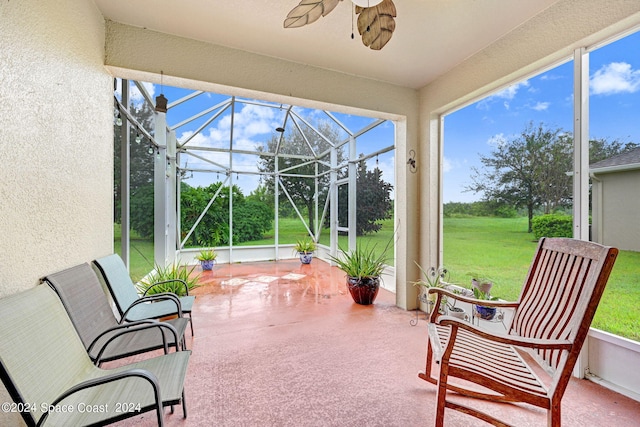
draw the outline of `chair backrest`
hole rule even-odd
[[[570,352],[538,350],[538,355],[551,368],[568,377],[576,361],[617,256],[618,250],[595,243],[566,238],[542,238],[539,244],[519,298],[520,305],[514,315],[508,332],[519,336],[543,339],[558,339],[567,340],[574,344]]]
[[[106,295],[96,274],[89,264],[84,263],[50,275],[46,276],[45,280],[53,288],[60,298],[85,346],[88,347],[96,337],[109,328],[117,326],[118,322],[110,306]]]
[[[41,405],[51,403],[62,392],[75,383],[74,379],[82,377],[85,373],[96,369],[89,358],[60,300],[49,286],[38,286],[29,290],[0,299],[0,374],[9,393],[15,402],[35,403],[35,408],[29,413],[22,414],[26,423],[32,425],[42,416]]]
[[[98,269],[105,283],[108,288],[121,316],[139,297],[135,286],[124,263],[118,254],[113,254],[95,260],[94,264]]]

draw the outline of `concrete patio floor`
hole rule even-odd
[[[165,416],[166,426],[406,426],[433,425],[436,387],[416,377],[418,372],[424,369],[426,342],[426,321],[423,313],[416,327],[409,324],[416,314],[395,307],[393,294],[382,289],[372,306],[359,306],[352,301],[344,283],[344,273],[317,259],[310,265],[301,265],[297,260],[274,262],[217,265],[212,272],[202,272],[201,286],[192,292],[197,296],[193,312],[195,337],[188,336],[188,348],[193,350],[185,386],[188,418],[183,420],[181,408]],[[636,426],[640,424],[640,403],[585,380],[573,379],[563,399],[563,426]],[[470,403],[518,426],[546,426],[545,411],[530,407],[474,401]],[[445,426],[483,425],[481,421],[447,409]],[[120,423],[120,425],[155,425],[155,415],[147,413]]]

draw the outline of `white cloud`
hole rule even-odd
[[[540,111],[546,111],[550,105],[550,102],[540,102],[540,101],[535,104],[535,105],[531,107],[533,110]]]
[[[446,173],[452,170],[452,166],[451,162],[447,157],[443,157],[443,162],[442,167],[443,173]]]
[[[129,93],[130,103],[138,107],[144,102],[144,98],[142,94],[138,88],[133,81],[129,81]],[[149,94],[153,101],[155,97],[155,85],[151,83],[147,82],[140,82]],[[117,79],[116,87],[115,92],[120,100],[122,96],[122,79]]]
[[[490,106],[496,101],[501,99],[504,100],[502,105],[506,110],[510,110],[510,105],[509,101],[513,100],[516,96],[521,88],[529,88],[530,84],[529,84],[528,80],[524,80],[524,81],[514,84],[483,99],[476,104],[476,108],[483,110],[489,110]]]
[[[491,147],[498,147],[506,143],[506,138],[504,134],[502,132],[491,137],[487,140],[487,144]]]
[[[607,95],[619,93],[634,93],[640,89],[640,70],[633,70],[630,64],[622,62],[614,62],[603,66],[591,76],[590,81],[591,94],[596,94]]]
[[[512,85],[490,96],[491,97],[499,98],[511,100],[515,97],[520,89],[529,87],[529,82],[526,80]]]

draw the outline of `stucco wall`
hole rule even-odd
[[[2,164],[0,171],[0,237],[0,297],[35,286],[41,276],[113,251],[112,222],[113,131],[112,126],[113,82],[103,65],[104,49],[104,21],[92,2],[81,0],[22,0],[0,2],[0,157]],[[0,413],[0,426],[21,424],[21,418],[12,414]],[[0,386],[0,400],[9,402],[4,388]]]
[[[314,108],[324,108],[347,113],[365,113],[389,119],[396,120],[396,214],[396,266],[397,302],[400,307],[412,308],[416,299],[409,282],[416,274],[407,277],[407,270],[414,271],[413,254],[417,252],[416,230],[419,226],[417,204],[417,175],[407,172],[406,163],[408,150],[416,149],[418,130],[418,104],[416,90],[286,61],[198,41],[186,39],[117,23],[107,22],[106,64],[114,74],[126,78],[160,83],[160,75],[162,71],[164,84],[287,103]]]
[[[596,175],[601,182],[594,182],[593,189],[592,233],[594,240],[606,245],[611,245],[623,250],[640,251],[640,227],[638,227],[638,212],[640,212],[640,188],[638,184],[640,180],[640,171],[628,171],[624,172],[602,174]]]
[[[93,3],[80,0],[48,1],[22,0],[0,2],[0,154],[4,166],[0,170],[0,191],[2,203],[0,219],[0,233],[2,240],[0,251],[0,296],[37,285],[40,276],[112,251],[112,110],[113,82],[103,65],[104,47],[104,21]]]
[[[631,28],[640,23],[640,2],[628,0],[560,0],[551,7],[459,65],[420,90],[420,148],[420,162],[430,167],[423,168],[419,183],[422,196],[419,209],[430,214],[429,227],[422,227],[420,238],[421,244],[420,261],[422,265],[436,265],[442,258],[442,246],[438,238],[441,223],[438,212],[434,207],[440,205],[440,149],[438,134],[441,130],[440,115],[479,99],[504,86],[538,73],[558,62],[572,57],[575,48],[592,46]]]

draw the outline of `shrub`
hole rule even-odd
[[[557,214],[549,214],[534,217],[532,220],[532,229],[536,241],[542,237],[572,237],[573,233],[573,216]]]
[[[148,290],[147,294],[150,295],[166,292],[176,293],[179,297],[186,295],[183,283],[179,281],[172,281],[154,286],[155,283],[177,279],[185,282],[189,290],[193,289],[194,287],[198,286],[199,275],[192,274],[196,266],[188,267],[179,263],[175,263],[164,267],[157,265],[155,267],[155,271],[139,282],[138,289],[142,294]]]

